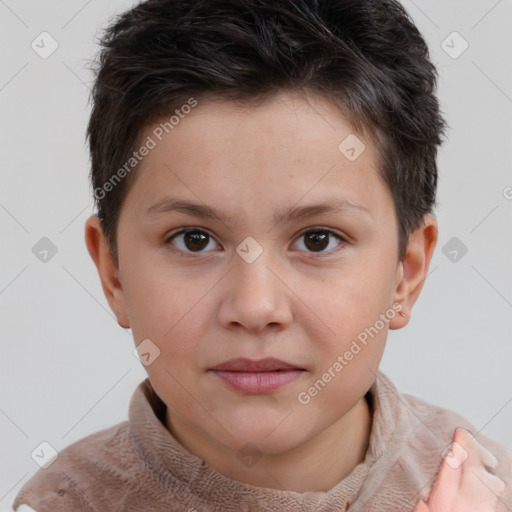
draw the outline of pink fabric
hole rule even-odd
[[[25,502],[39,512],[89,511],[216,512],[287,512],[291,511],[316,512],[346,511],[413,512],[421,499],[423,510],[440,511],[428,508],[434,501],[427,502],[443,459],[442,455],[450,446],[457,426],[476,434],[475,429],[464,419],[455,413],[429,404],[418,398],[399,393],[387,377],[380,371],[369,393],[373,421],[369,447],[364,461],[355,468],[352,473],[327,492],[310,492],[304,493],[256,487],[225,477],[179,444],[163,424],[165,405],[156,394],[147,378],[137,387],[130,402],[129,420],[87,437],[64,449],[49,468],[40,470],[23,487],[16,498],[14,508]],[[494,509],[499,512],[512,511],[512,457],[510,451],[479,434],[477,441],[496,457],[495,474],[506,483]]]

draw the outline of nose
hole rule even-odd
[[[223,285],[221,305],[219,311],[219,322],[226,328],[245,328],[248,332],[259,333],[265,329],[278,330],[286,328],[292,322],[292,301],[293,293],[287,285],[282,271],[275,261],[267,257],[266,250],[254,261],[250,263],[247,262],[237,254],[234,255],[232,263],[233,267],[226,277]]]

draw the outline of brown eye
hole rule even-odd
[[[315,232],[310,232],[305,234],[305,244],[307,248],[313,251],[321,251],[325,249],[328,245],[329,240],[329,236],[326,232],[322,231],[317,231]]]
[[[335,252],[343,247],[343,243],[344,241],[342,237],[331,230],[318,228],[310,229],[304,232],[300,235],[299,240],[304,239],[303,245],[305,250],[312,253],[327,254],[333,252]],[[324,250],[329,247],[331,248],[328,250]]]
[[[208,235],[201,232],[188,232],[184,234],[184,243],[187,248],[193,251],[199,251],[205,248],[208,244]]]
[[[212,237],[205,231],[197,229],[190,229],[186,230],[182,230],[176,233],[169,238],[165,243],[170,243],[183,252],[207,252],[203,250],[208,247],[213,241]]]

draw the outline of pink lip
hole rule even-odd
[[[304,370],[283,361],[274,358],[270,358],[259,360],[254,360],[239,358],[230,360],[214,367],[210,370],[232,388],[238,391],[256,394],[269,392],[277,389],[291,382],[296,379],[302,374]]]
[[[291,364],[275,358],[267,358],[259,360],[253,360],[246,358],[235,358],[227,361],[221,364],[214,366],[211,370],[220,370],[240,372],[267,372],[281,370],[295,370],[302,369]]]
[[[212,372],[220,378],[231,387],[238,391],[248,393],[259,394],[269,392],[277,389],[282,386],[291,382],[300,376],[304,372],[301,370],[287,370],[263,372],[234,372],[213,370]]]

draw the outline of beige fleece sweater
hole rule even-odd
[[[252,486],[226,477],[184,448],[164,426],[165,407],[147,379],[136,388],[129,405],[129,420],[89,436],[65,448],[48,468],[39,470],[20,490],[13,505],[15,510],[20,504],[27,504],[39,512],[138,512],[142,511],[163,512],[326,512],[339,511],[412,512],[420,499],[426,500],[442,459],[442,453],[450,444],[456,427],[463,427],[475,434],[473,426],[454,412],[431,405],[418,398],[398,393],[392,382],[380,371],[367,396],[371,407],[373,420],[369,447],[364,460],[344,479],[328,491],[300,493]],[[500,511],[512,511],[512,461],[510,451],[481,435],[475,438],[500,460],[497,473],[507,484],[506,494],[500,502]]]

